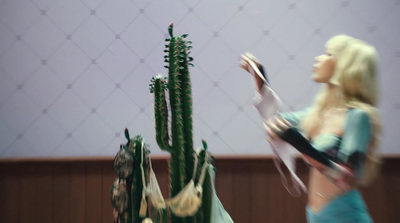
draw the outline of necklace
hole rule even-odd
[[[345,111],[347,109],[344,107],[335,107],[328,109],[324,111],[321,111],[321,116],[325,118],[327,116],[331,114],[333,114]]]
[[[319,191],[314,191],[315,194],[322,198],[329,200],[333,198],[334,197],[318,192]]]

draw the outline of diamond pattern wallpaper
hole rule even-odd
[[[254,89],[251,77],[238,66],[239,56],[247,50],[255,54],[267,69],[272,86],[282,98],[288,111],[302,109],[311,104],[320,87],[310,79],[314,57],[324,52],[324,43],[335,34],[348,34],[367,41],[375,46],[379,52],[380,75],[380,107],[384,129],[381,151],[386,154],[399,154],[400,110],[400,0],[394,0],[213,0],[67,0],[0,0],[0,157],[112,156],[117,152],[121,143],[125,143],[123,131],[127,127],[132,135],[141,134],[146,139],[152,154],[163,154],[155,142],[153,100],[149,90],[150,79],[157,74],[167,75],[163,60],[164,40],[168,36],[167,31],[168,24],[173,21],[176,34],[188,33],[193,45],[192,53],[194,66],[191,70],[193,92],[194,142],[199,147],[203,138],[208,142],[210,152],[214,154],[270,154],[271,150],[264,138],[265,133],[261,121],[252,104]]]

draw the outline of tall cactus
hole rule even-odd
[[[160,75],[152,79],[151,92],[154,94],[155,106],[156,141],[162,150],[167,151],[171,154],[170,162],[171,179],[171,197],[179,193],[186,183],[190,181],[194,167],[192,123],[192,105],[191,84],[188,66],[194,66],[191,64],[192,58],[188,56],[191,42],[186,40],[187,34],[176,36],[173,35],[173,26],[172,22],[168,29],[170,38],[166,39],[165,62],[169,64],[164,67],[168,68],[168,78],[162,78]],[[166,99],[166,88],[169,92],[171,124],[171,136],[169,135],[168,118],[169,117]],[[187,222],[194,222],[193,218],[182,219],[177,217],[172,214],[172,222],[176,223]]]

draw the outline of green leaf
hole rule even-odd
[[[168,31],[171,37],[173,37],[173,23],[170,23],[169,28],[168,26]]]
[[[207,151],[207,142],[203,139],[202,138],[202,142],[204,150]]]
[[[124,131],[125,138],[129,141],[130,141],[130,138],[129,131],[126,127]]]

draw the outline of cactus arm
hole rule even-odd
[[[203,193],[202,202],[201,211],[203,214],[203,222],[210,222],[211,220],[212,193],[211,181],[210,175],[208,169],[207,170],[205,176],[204,182],[202,188],[203,186]],[[207,151],[207,144],[205,140],[202,140],[203,143],[204,153],[203,159],[206,161]],[[211,164],[211,160],[209,158],[208,160]]]
[[[156,140],[160,148],[171,153],[172,149],[170,144],[169,146],[168,120],[168,114],[167,105],[165,97],[165,81],[162,77],[157,77],[152,79],[152,88],[151,90],[154,94],[155,116],[156,136]]]
[[[140,166],[140,160],[145,159],[145,153],[144,155],[145,149],[143,139],[141,136],[136,136],[135,138],[131,140],[132,144],[131,150],[134,151],[135,160],[139,161],[134,163],[136,164],[135,165],[132,180],[132,190],[131,195],[132,207],[131,216],[130,219],[132,220],[127,222],[129,223],[134,222],[134,223],[138,222],[142,222],[143,218],[142,219],[139,215],[139,211],[142,197],[143,189],[144,189],[143,184],[142,177],[144,177],[146,182],[146,176],[142,176],[142,174]],[[143,169],[147,169],[146,163],[143,163]]]
[[[210,175],[208,171],[208,169],[204,179],[203,187],[202,204],[199,212],[203,214],[203,221],[201,222],[210,222],[211,218],[211,204],[212,200],[211,181]]]
[[[139,222],[139,213],[141,194],[142,189],[141,178],[141,173],[139,165],[140,165],[139,162],[135,162],[135,165],[131,183],[132,186],[131,199],[130,198],[132,205],[132,210],[129,217],[128,223],[133,222]],[[139,150],[138,147],[140,144],[135,138],[132,142],[132,151],[134,152],[136,161],[140,160],[139,158],[141,154],[140,150],[138,155],[138,153],[135,153]]]
[[[179,77],[181,85],[182,110],[183,130],[183,135],[184,141],[183,148],[183,152],[185,163],[185,185],[191,180],[194,166],[194,161],[193,152],[194,154],[193,145],[193,137],[192,130],[193,132],[192,109],[192,98],[190,77],[188,67],[188,59],[186,43],[184,39],[187,35],[182,35],[177,44],[179,48],[178,64],[180,73]],[[193,223],[195,218],[193,217],[186,217],[186,223]]]
[[[194,161],[193,154],[193,137],[192,130],[193,132],[192,109],[192,101],[191,84],[189,72],[188,67],[188,53],[186,45],[187,43],[184,39],[188,34],[184,34],[178,41],[179,51],[178,61],[180,74],[179,77],[181,85],[182,107],[182,118],[184,125],[184,131],[183,129],[184,137],[184,144],[185,170],[186,176],[185,183],[188,183],[190,181],[193,170]]]
[[[183,142],[183,125],[181,103],[180,85],[179,74],[179,68],[177,59],[177,54],[180,54],[176,43],[178,42],[180,37],[175,36],[171,38],[169,46],[169,72],[168,85],[170,102],[171,112],[171,123],[172,141],[172,145],[173,151],[171,151],[171,196],[175,196],[182,189],[184,184],[183,179],[184,175],[183,162],[184,157],[182,156]]]
[[[202,204],[196,216],[196,222],[210,222],[211,218],[211,206],[212,198],[211,181],[210,175],[208,169],[205,174],[205,176],[204,181],[202,186],[203,190],[202,200]],[[199,155],[200,157],[200,167],[206,162],[212,163],[212,159],[210,159],[210,156],[207,160],[207,144],[205,140],[202,140],[203,148]]]
[[[184,185],[184,173],[183,140],[183,122],[182,118],[181,97],[181,91],[180,93],[181,84],[179,78],[179,66],[178,62],[179,48],[177,47],[177,43],[181,37],[173,36],[172,29],[172,23],[169,28],[169,32],[171,37],[167,50],[169,59],[168,74],[169,74],[168,81],[169,97],[170,101],[171,115],[172,148],[170,161],[171,175],[171,195],[172,197],[178,194]],[[171,218],[172,222],[177,223],[184,222],[183,219],[176,216],[172,214]]]
[[[168,84],[170,100],[171,114],[171,120],[172,142],[172,146],[174,149],[173,153],[181,153],[182,148],[183,144],[183,128],[182,109],[181,90],[180,92],[181,86],[181,82],[179,76],[180,76],[178,60],[179,49],[176,43],[179,41],[180,37],[172,37],[169,46],[169,73]]]

